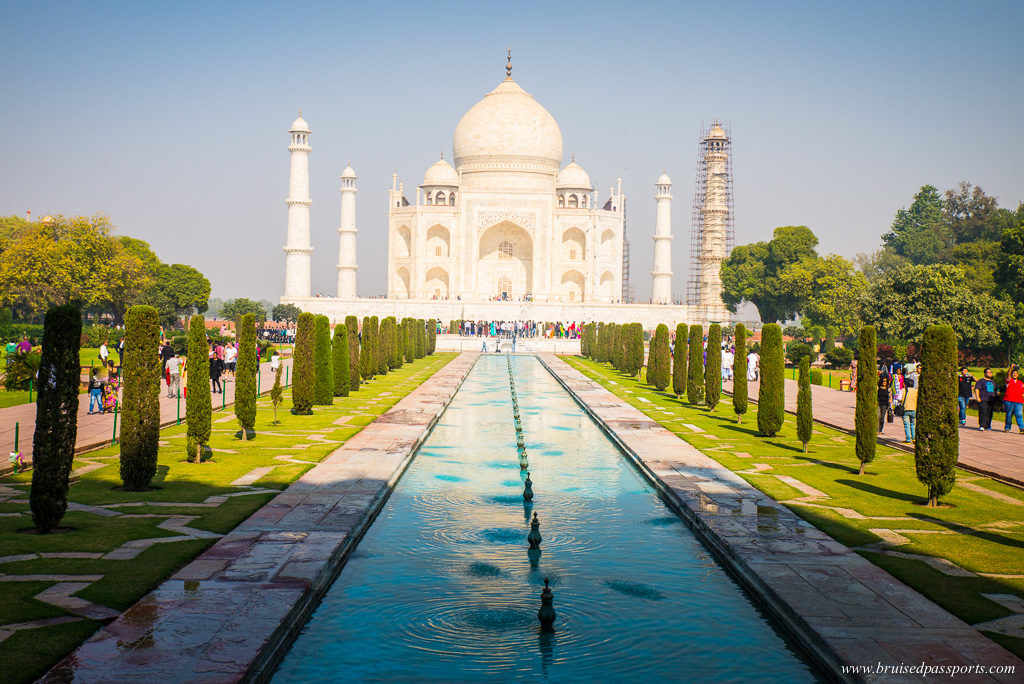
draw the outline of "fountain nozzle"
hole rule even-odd
[[[553,605],[553,593],[550,588],[548,578],[545,578],[545,585],[541,595],[541,607],[538,612],[538,620],[540,621],[542,631],[553,631],[553,624],[556,618],[556,614]]]

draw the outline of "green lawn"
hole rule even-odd
[[[738,425],[728,396],[712,412],[641,384],[606,365],[578,357],[564,357],[567,362],[661,424],[837,540],[855,550],[962,619],[975,624],[1012,615],[1012,611],[985,595],[1012,594],[1024,599],[1024,491],[987,478],[958,470],[958,487],[940,500],[948,506],[934,509],[922,505],[926,497],[923,485],[915,478],[914,455],[881,446],[864,476],[858,476],[859,462],[855,456],[854,437],[817,424],[806,455],[797,439],[794,416],[788,415],[782,431],[774,439],[756,436],[756,404]],[[1024,639],[1001,635],[993,636],[1003,646],[1024,658]],[[778,475],[792,477],[825,494],[814,498],[779,479]],[[933,559],[945,559],[974,575],[941,573]],[[705,432],[694,432],[683,424],[696,425]],[[883,534],[895,543],[885,544]]]
[[[290,390],[278,412],[279,424],[272,424],[274,413],[266,394],[259,399],[255,440],[241,442],[231,408],[213,413],[212,460],[197,465],[184,462],[185,425],[162,430],[158,471],[150,492],[135,493],[119,491],[117,446],[82,455],[75,460],[69,501],[105,509],[68,511],[61,524],[74,529],[42,537],[18,532],[32,525],[27,501],[32,472],[0,478],[0,543],[0,556],[48,553],[106,554],[133,540],[179,536],[177,532],[158,527],[171,515],[196,516],[187,526],[219,534],[227,533],[288,485],[454,358],[455,354],[437,353],[370,382],[348,398],[336,398],[333,407],[316,407],[312,416],[292,416]],[[130,559],[49,557],[0,563],[0,573],[7,575],[102,575],[74,594],[78,597],[119,611],[126,609],[169,575],[214,543],[216,539],[195,539],[155,544]],[[18,631],[0,643],[0,656],[6,681],[33,681],[100,627],[99,621],[83,620]],[[0,582],[0,629],[6,624],[67,615],[66,611],[33,597],[56,583],[52,580]],[[232,482],[258,467],[275,467],[250,486],[231,486]],[[214,507],[196,507],[210,497],[234,493]],[[177,503],[173,506],[116,504]],[[119,516],[100,515],[105,511],[119,512]]]

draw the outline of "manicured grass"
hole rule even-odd
[[[29,399],[29,393],[27,390],[21,391],[5,391],[0,387],[0,409],[23,404],[28,403]],[[33,393],[33,402],[35,399],[35,393]]]
[[[915,475],[914,456],[879,444],[878,454],[863,476],[858,476],[859,463],[854,452],[854,437],[816,423],[808,453],[804,454],[796,436],[795,417],[787,414],[783,428],[775,438],[757,437],[755,403],[738,424],[728,396],[712,412],[633,380],[606,365],[577,357],[564,357],[567,362],[741,477],[837,540],[850,547],[962,619],[972,624],[1009,616],[1013,612],[985,595],[1010,593],[1024,599],[1024,491],[978,475],[957,470],[957,481],[984,489],[980,492],[959,485],[940,500],[946,507],[925,507],[926,491]],[[925,561],[933,558],[944,559],[976,575],[964,576],[943,573]],[[775,476],[789,476],[824,493],[825,497],[811,497]],[[1003,635],[998,642],[1024,658],[1024,639]],[[888,530],[908,541],[890,546],[883,541],[883,534],[897,540]],[[695,432],[683,424],[694,425],[705,432]]]
[[[185,425],[162,430],[158,470],[151,491],[138,493],[120,491],[117,445],[79,456],[73,465],[76,470],[99,465],[99,469],[73,474],[69,501],[103,509],[68,511],[61,524],[73,530],[41,537],[17,532],[32,525],[27,502],[31,472],[0,478],[0,512],[21,514],[0,517],[0,556],[58,552],[105,554],[135,540],[182,536],[177,532],[158,527],[171,516],[189,516],[188,527],[224,535],[456,356],[439,352],[374,380],[346,398],[335,398],[333,407],[315,407],[313,416],[292,416],[289,390],[278,412],[279,423],[273,424],[273,411],[266,393],[258,401],[255,440],[241,442],[231,408],[212,413],[211,459],[199,465],[185,462]],[[213,543],[216,539],[190,539],[152,544],[133,559],[77,558],[41,558],[0,562],[0,572],[9,575],[102,575],[98,581],[91,581],[74,596],[117,610],[124,610]],[[76,621],[20,631],[0,643],[0,661],[5,681],[32,681],[90,636],[100,624],[91,620]],[[62,609],[33,598],[57,580],[0,583],[0,630],[6,624],[69,615]],[[274,467],[250,486],[234,486],[230,483],[259,467]],[[212,507],[195,505],[224,494],[237,494]],[[118,512],[118,516],[101,515],[101,511]],[[174,502],[176,506],[145,505]],[[280,461],[280,455],[300,462]]]

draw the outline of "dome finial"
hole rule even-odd
[[[571,158],[571,163],[575,163],[575,155],[576,154],[572,153]]]
[[[510,45],[507,50],[507,63],[506,67],[507,79],[511,79],[511,72],[512,68],[511,63],[511,50]]]
[[[444,160],[444,150],[441,151],[440,159],[443,160]]]

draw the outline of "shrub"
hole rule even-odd
[[[356,316],[351,315],[346,317],[346,330],[348,334],[349,354],[349,359],[348,366],[350,375],[349,392],[358,391],[361,382],[360,367],[360,348],[358,336],[358,320]]]
[[[823,386],[823,374],[822,370],[815,368],[816,369],[811,369],[809,374],[810,384],[819,386]]]
[[[300,415],[311,415],[314,401],[316,374],[314,360],[315,342],[314,337],[315,315],[309,312],[302,312],[298,317],[293,355],[292,384],[293,413]]]
[[[350,379],[349,358],[349,347],[347,329],[345,324],[336,324],[334,330],[334,335],[332,341],[332,356],[333,390],[334,396],[339,397],[348,396]]]
[[[666,324],[659,324],[656,329],[654,341],[652,344],[652,350],[657,349],[654,378],[654,385],[660,391],[664,391],[668,386],[670,382],[669,332]]]
[[[807,445],[811,440],[813,429],[812,400],[811,382],[810,357],[806,355],[800,362],[797,401],[797,435],[803,446],[803,452],[807,453]],[[818,372],[820,381],[820,370]]]
[[[676,330],[675,344],[673,352],[672,381],[672,389],[677,398],[682,396],[686,392],[687,372],[687,359],[688,349],[686,341],[688,330],[687,324],[683,323],[678,323]]]
[[[603,322],[599,322],[597,328],[597,336],[595,353],[592,358],[597,362],[605,362],[605,350],[607,346],[607,335],[606,324]]]
[[[50,380],[39,385],[36,406],[36,419],[33,440],[33,468],[29,500],[34,525],[39,533],[47,533],[58,526],[67,508],[67,496],[77,434],[77,427],[80,362],[79,358],[82,324],[81,311],[72,304],[50,308],[45,315],[41,361],[42,376]]]
[[[124,489],[128,491],[144,491],[156,472],[160,423],[159,388],[161,364],[158,354],[160,327],[159,315],[155,307],[139,305],[129,308],[125,315],[125,357],[121,367],[122,389],[122,422],[120,432],[120,474]]]
[[[834,347],[825,354],[826,364],[829,367],[839,369],[849,368],[852,362],[854,353],[849,349],[844,347]]]
[[[422,358],[426,356],[426,342],[425,321],[422,319],[415,319],[416,341],[416,358]]]
[[[857,370],[857,391],[855,417],[856,454],[861,464],[859,473],[863,475],[867,464],[873,461],[876,452],[878,403],[877,402],[877,379],[875,362],[877,340],[875,327],[871,326],[864,326],[860,333],[858,344],[860,359]]]
[[[375,356],[373,352],[373,334],[370,316],[363,316],[360,338],[360,370],[361,376],[364,381],[368,381],[373,377],[375,368]]]
[[[330,319],[325,315],[316,315],[314,327],[314,358],[315,368],[314,405],[332,405],[334,394],[334,376],[332,358],[332,348],[330,336]]]
[[[35,382],[41,361],[41,351],[33,350],[26,353],[17,352],[9,359],[10,363],[5,368],[4,382],[5,390],[10,391],[21,391],[28,390],[31,382],[35,387]]]
[[[375,356],[377,360],[376,375],[385,375],[389,372],[390,366],[387,353],[382,334],[382,325],[377,316],[371,317],[371,324],[374,329],[374,340]]]
[[[171,338],[171,346],[175,353],[181,356],[187,356],[188,352],[188,335],[176,335]],[[114,350],[111,350],[111,358],[115,354]]]
[[[398,368],[397,358],[397,338],[395,328],[395,322],[393,317],[387,317],[382,320],[380,328],[381,332],[381,342],[385,359],[389,370]]]
[[[209,382],[209,351],[204,318],[200,315],[193,315],[189,321],[188,350],[186,362],[188,384],[186,388],[186,457],[189,462],[198,463],[202,460],[202,452],[210,437],[211,427],[212,401]]]
[[[631,376],[637,376],[643,366],[643,328],[641,323],[636,322],[631,325],[629,351]]]
[[[773,437],[780,431],[784,420],[784,367],[781,327],[777,324],[771,323],[764,326],[762,330],[761,355],[761,369],[758,400],[758,429],[761,436]]]
[[[241,439],[247,440],[249,431],[254,431],[257,409],[257,377],[258,367],[256,353],[256,327],[257,316],[252,313],[247,313],[242,316],[238,330],[238,350],[235,381],[234,410],[240,425]]]
[[[722,360],[721,347],[721,328],[719,324],[713,322],[709,327],[708,335],[706,369],[705,374],[705,403],[711,411],[715,408],[720,399],[722,378],[721,367]]]
[[[735,345],[736,351],[733,364],[733,406],[739,423],[748,409],[747,359],[746,352],[746,327],[741,323],[737,323],[735,327]]]
[[[413,319],[406,317],[403,321],[403,341],[405,353],[405,358],[406,362],[411,363],[415,360],[415,340]]]
[[[792,365],[797,366],[805,356],[815,355],[812,345],[796,341],[788,343],[786,351],[786,358]]]
[[[959,443],[957,393],[957,345],[954,331],[950,325],[929,326],[924,335],[922,349],[922,370],[918,400],[915,448],[916,477],[928,488],[928,506],[937,506],[939,497],[950,492],[955,482],[955,469],[958,458]]]
[[[395,317],[391,317],[394,339],[394,367],[397,369],[402,367],[405,362],[404,333],[404,329],[402,325]]]
[[[703,351],[703,329],[701,325],[690,325],[688,341],[689,354],[688,363],[687,398],[690,404],[697,405],[703,402],[704,374]]]
[[[427,355],[431,355],[435,352],[436,344],[437,323],[436,319],[429,319],[427,322]]]

